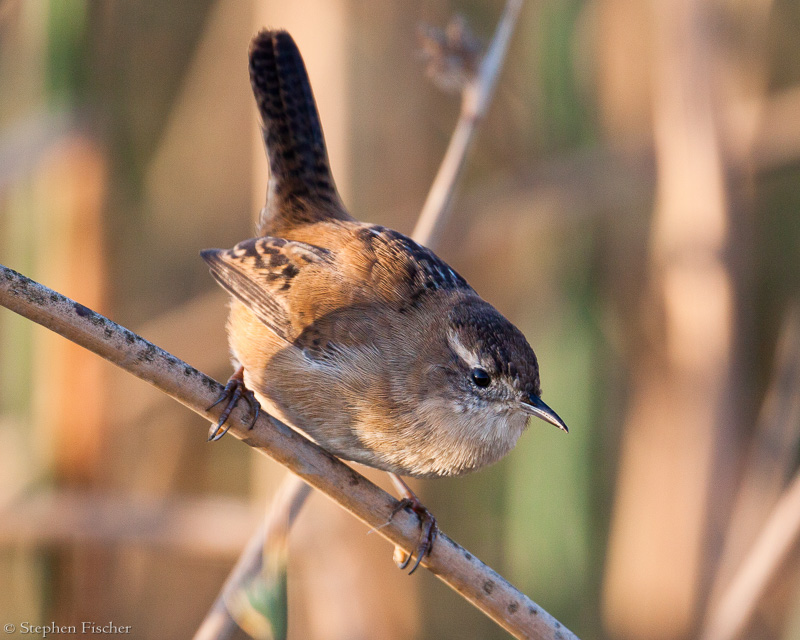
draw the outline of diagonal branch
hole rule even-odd
[[[80,304],[0,264],[0,304],[48,328],[95,353],[155,386],[209,421],[216,421],[221,411],[219,407],[207,410],[223,390],[220,384],[194,368],[127,329]],[[419,533],[417,517],[401,510],[390,522],[391,509],[398,503],[383,490],[318,446],[274,418],[262,414],[250,432],[246,427],[250,419],[247,407],[237,408],[232,414],[230,434],[285,466],[312,486],[327,495],[342,506],[393,543],[407,550],[415,549]],[[432,551],[422,564],[448,585],[514,635],[521,638],[555,639],[571,640],[577,638],[550,615],[501,576],[442,533]]]

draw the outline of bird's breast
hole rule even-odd
[[[373,412],[358,425],[356,433],[360,441],[380,463],[371,465],[403,475],[425,477],[461,475],[496,462],[507,454],[514,446],[524,430],[527,420],[525,416],[515,412],[499,412],[488,407],[484,410],[469,409],[436,396],[431,396],[419,402],[415,408],[397,413],[389,421]]]

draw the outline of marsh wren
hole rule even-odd
[[[401,475],[423,477],[459,475],[498,461],[512,449],[533,415],[567,431],[565,423],[542,401],[537,358],[522,333],[479,295],[455,271],[431,251],[398,232],[376,225],[357,221],[348,214],[336,190],[314,98],[302,58],[291,36],[283,31],[262,31],[253,39],[249,53],[251,83],[260,114],[270,171],[266,205],[261,212],[256,236],[228,250],[210,249],[201,253],[218,283],[232,295],[227,331],[236,371],[226,387],[227,408],[211,431],[214,440],[224,434],[223,426],[235,403],[243,397],[252,403],[254,420],[260,403],[272,414],[302,431],[335,456]]]

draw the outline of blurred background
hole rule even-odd
[[[520,17],[492,106],[476,142],[438,253],[527,334],[540,360],[545,400],[570,424],[570,436],[536,422],[505,461],[468,477],[414,484],[446,533],[483,559],[583,638],[676,640],[691,638],[800,639],[800,483],[797,479],[800,425],[800,3],[792,0],[527,0]],[[459,98],[439,91],[425,76],[417,38],[420,22],[442,26],[458,13],[488,43],[504,4],[498,0],[251,0],[0,0],[0,262],[109,316],[221,381],[231,373],[224,330],[227,297],[213,282],[197,251],[250,237],[268,177],[247,75],[248,39],[263,25],[289,28],[304,55],[317,98],[339,190],[354,216],[410,233],[458,116]],[[73,344],[5,310],[0,310],[0,622],[71,624],[87,620],[131,626],[135,638],[191,637],[281,480],[283,470],[232,438],[206,444],[207,424],[159,392]],[[391,546],[324,497],[313,495],[297,522],[290,544],[290,638],[504,638],[504,632],[424,570],[410,578],[393,566]]]

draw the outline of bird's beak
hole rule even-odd
[[[562,419],[546,404],[537,396],[530,394],[526,400],[521,403],[522,409],[529,414],[537,417],[551,424],[568,433],[569,429]]]

